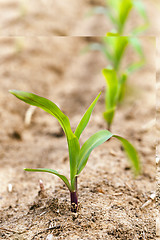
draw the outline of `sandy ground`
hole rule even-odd
[[[160,98],[160,63],[160,48],[159,46],[160,42],[160,38],[157,38],[156,44],[157,52],[156,67],[157,77],[156,100],[157,100],[156,103],[157,103],[156,106],[156,119],[157,133],[157,137],[156,154],[157,172],[157,197],[156,201],[157,217],[157,225],[156,223],[157,230],[156,228],[157,235],[157,239],[160,239],[160,216],[159,218],[160,212],[160,207],[159,203],[160,195],[160,159],[160,139],[159,134],[160,126],[159,128],[160,118],[160,104],[159,106]]]
[[[127,138],[135,145],[140,155],[142,167],[142,174],[135,179],[121,145],[115,140],[108,141],[93,151],[85,168],[78,179],[79,199],[79,210],[77,214],[71,214],[69,194],[66,188],[58,178],[49,174],[29,173],[23,171],[23,167],[46,167],[58,170],[69,177],[69,164],[66,139],[57,120],[40,109],[36,109],[29,126],[25,126],[25,116],[29,106],[21,102],[8,93],[8,89],[17,89],[33,92],[54,101],[68,116],[74,131],[83,114],[98,93],[102,90],[102,95],[93,113],[90,121],[80,140],[81,144],[95,132],[107,128],[102,116],[104,108],[105,83],[100,70],[108,64],[100,52],[89,52],[82,55],[82,50],[88,43],[97,40],[96,36],[101,36],[112,30],[112,24],[103,16],[86,16],[92,7],[105,4],[103,0],[60,1],[42,0],[29,1],[1,0],[0,5],[1,24],[0,31],[0,118],[1,122],[0,139],[0,239],[28,239],[46,239],[51,233],[54,239],[78,240],[99,239],[118,240],[156,239],[156,217],[157,219],[157,240],[159,235],[159,203],[160,169],[158,164],[156,173],[155,154],[160,155],[158,130],[159,132],[159,64],[160,60],[159,47],[159,17],[160,5],[158,0],[144,0],[150,23],[150,26],[141,39],[146,57],[146,63],[144,67],[129,78],[127,95],[124,102],[117,110],[112,128],[112,132]],[[141,19],[133,11],[130,16],[124,33],[128,35],[132,27],[141,23]],[[129,48],[124,61],[124,65],[137,58]],[[43,180],[45,192],[40,192],[39,179]],[[150,198],[156,191],[157,186],[156,202]],[[155,115],[157,119],[157,124],[155,128]],[[155,110],[157,98],[157,111]],[[158,84],[156,88],[156,76]],[[157,97],[154,97],[157,89]],[[9,189],[12,184],[12,190]]]
[[[23,167],[46,167],[59,170],[69,177],[69,167],[66,140],[61,133],[60,126],[54,118],[41,110],[36,109],[29,127],[25,126],[24,122],[25,114],[28,108],[27,104],[22,103],[8,93],[8,89],[19,89],[33,92],[48,98],[57,103],[70,119],[72,128],[75,129],[81,117],[100,90],[104,89],[105,82],[101,74],[101,69],[106,66],[106,61],[100,52],[90,52],[86,54],[81,54],[81,50],[88,42],[95,39],[70,37],[66,38],[57,37],[41,38],[3,38],[0,42],[1,60],[0,74],[2,79],[0,92],[1,102],[0,114],[1,118],[1,129],[0,139],[1,143],[0,180],[3,184],[0,190],[0,203],[1,209],[0,216],[0,239],[45,239],[51,232],[56,239],[155,239],[155,224],[156,214],[154,200],[145,208],[141,207],[150,199],[151,194],[155,192],[156,187],[155,154],[155,129],[152,123],[155,117],[155,38],[141,38],[147,60],[146,65],[129,79],[129,93],[124,102],[117,111],[112,128],[112,132],[125,137],[135,145],[140,154],[142,166],[142,174],[135,180],[125,155],[120,145],[115,139],[103,144],[94,151],[90,157],[87,166],[78,179],[79,183],[79,197],[80,209],[76,216],[70,212],[69,193],[61,181],[54,175],[35,173],[27,173],[23,171]],[[104,91],[94,111],[90,122],[81,139],[81,144],[96,131],[107,128],[102,116],[104,108]],[[44,195],[39,193],[39,179],[42,179],[46,190]],[[134,59],[134,55],[127,54],[124,63]],[[8,192],[8,184],[12,184],[13,190]]]

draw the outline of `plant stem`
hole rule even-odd
[[[70,192],[71,200],[71,211],[75,213],[77,212],[78,204],[78,200],[77,193],[75,190],[74,192]]]
[[[108,127],[107,128],[109,132],[111,128],[111,124],[109,123],[108,123]]]
[[[77,175],[75,178],[75,191],[71,192],[70,191],[71,205],[71,211],[76,213],[78,208],[78,201],[77,186]]]

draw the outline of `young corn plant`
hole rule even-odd
[[[92,112],[99,98],[101,93],[100,92],[83,116],[74,133],[73,130],[72,132],[68,117],[62,112],[56,104],[49,100],[45,98],[39,96],[32,93],[21,91],[14,90],[10,90],[10,94],[11,93],[21,100],[31,105],[39,107],[52,115],[58,120],[60,124],[63,129],[67,139],[69,155],[70,169],[70,182],[67,177],[59,173],[55,170],[44,168],[39,168],[35,169],[27,168],[23,169],[26,171],[35,172],[45,172],[50,173],[56,175],[64,182],[68,189],[70,193],[71,205],[71,212],[77,212],[78,206],[78,196],[77,179],[79,175],[85,167],[88,160],[90,154],[95,147],[97,147],[109,139],[113,137],[119,140],[122,144],[128,156],[132,166],[135,174],[139,174],[140,170],[140,163],[138,155],[136,149],[125,139],[117,135],[113,134],[107,130],[101,130],[92,135],[82,146],[80,146],[79,139],[83,131],[87,125],[89,121]]]
[[[126,85],[128,77],[135,71],[139,69],[144,65],[145,61],[145,57],[139,39],[135,37],[122,37],[117,34],[107,34],[107,36],[102,38],[102,42],[98,43],[94,43],[87,46],[87,50],[94,50],[102,52],[105,57],[108,64],[106,68],[102,72],[105,78],[106,82],[106,92],[105,103],[106,109],[103,115],[108,125],[108,129],[110,129],[114,116],[115,111],[117,106],[123,99],[125,95],[126,89]],[[127,63],[127,65],[122,67],[122,63],[127,49],[128,47],[132,47],[134,51],[138,56],[138,60],[131,62]]]
[[[137,37],[122,37],[117,34],[107,34],[106,37],[103,37],[101,46],[100,44],[98,49],[102,52],[106,59],[109,63],[109,67],[115,69],[119,77],[123,72],[128,75],[135,71],[139,69],[143,66],[145,62],[145,58],[141,43]],[[138,59],[133,62],[129,62],[122,70],[122,62],[128,48],[133,49],[133,50],[135,54]]]
[[[116,73],[116,71],[112,69],[104,69],[103,68],[102,73],[105,78],[107,88],[105,96],[105,111],[103,112],[103,116],[106,121],[108,125],[108,129],[109,131],[113,120],[120,95],[122,94],[122,87],[124,84],[126,80],[126,75],[122,75],[121,80],[120,78],[119,82]]]
[[[117,33],[122,36],[122,35],[126,35],[124,33],[126,24],[128,21],[129,14],[133,11],[133,10],[137,12],[143,20],[143,24],[137,27],[135,27],[132,29],[131,30],[130,35],[134,36],[142,33],[148,28],[149,24],[149,22],[145,8],[141,0],[106,0],[104,6],[99,6],[95,7],[91,10],[91,14],[98,14],[105,15],[110,21],[113,26],[113,29],[110,31],[113,33]]]
[[[119,77],[123,72],[127,75],[129,75],[143,66],[145,62],[145,58],[141,44],[138,38],[136,37],[122,37],[117,34],[112,34],[110,33],[106,35],[107,36],[101,38],[100,42],[98,42],[90,44],[86,47],[85,47],[84,51],[100,51],[104,56],[108,65],[107,68],[109,68],[114,69]],[[122,62],[128,48],[133,49],[133,50],[137,56],[138,60],[133,61],[135,62],[129,62],[122,70]]]

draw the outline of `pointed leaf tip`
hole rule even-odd
[[[69,191],[72,191],[72,188],[68,180],[64,175],[60,174],[55,170],[43,168],[32,169],[30,168],[24,168],[25,171],[34,172],[44,172],[53,174],[59,177],[66,185],[68,187]]]
[[[32,93],[23,91],[11,90],[11,93],[21,100],[31,105],[39,107],[45,111],[52,115],[58,120],[62,127],[66,135],[67,139],[69,152],[70,164],[70,171],[72,187],[73,188],[74,183],[74,179],[75,175],[77,172],[77,164],[76,160],[77,156],[77,152],[79,152],[79,148],[80,148],[78,140],[74,133],[72,131],[70,126],[70,122],[68,117],[63,113],[57,105],[48,99]]]
[[[79,140],[80,136],[87,125],[89,121],[94,108],[101,94],[101,91],[98,95],[87,110],[83,116],[75,131],[75,134]]]
[[[132,144],[127,140],[126,139],[116,135],[113,135],[113,137],[117,138],[121,142],[128,157],[130,161],[132,167],[136,176],[140,174],[141,170],[140,161],[138,154],[138,153]]]

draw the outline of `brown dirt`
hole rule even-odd
[[[157,136],[156,153],[157,160],[158,159],[160,159],[160,138],[159,134],[160,126],[160,90],[160,46],[160,38],[157,38],[156,46],[157,48],[157,53],[156,70],[156,76],[157,80],[156,97],[157,102],[156,107],[156,118]],[[160,238],[160,206],[159,202],[160,198],[160,160],[158,163],[156,160],[157,166],[157,186],[156,203],[157,217],[156,226],[157,240],[159,240]]]
[[[24,122],[25,115],[29,106],[19,101],[8,93],[8,89],[19,89],[33,92],[50,99],[57,103],[69,117],[73,131],[75,129],[81,117],[98,92],[102,90],[102,95],[94,111],[90,121],[80,140],[81,144],[92,134],[101,129],[105,129],[106,125],[102,117],[102,113],[104,109],[104,80],[101,74],[101,69],[106,66],[106,61],[100,53],[96,52],[81,54],[82,47],[97,38],[81,37],[52,37],[57,36],[98,36],[112,30],[112,26],[104,16],[85,17],[89,10],[97,4],[104,4],[103,0],[64,1],[38,0],[28,2],[21,0],[6,0],[0,2],[1,27],[0,32],[0,117],[1,121],[0,140],[0,239],[28,239],[46,239],[49,234],[53,234],[53,239],[77,240],[82,239],[118,239],[122,240],[155,239],[156,226],[155,222],[159,209],[159,168],[157,168],[157,204],[153,201],[145,207],[141,208],[149,199],[151,194],[156,191],[156,176],[155,161],[156,131],[153,121],[155,117],[155,55],[155,39],[147,36],[156,36],[160,33],[158,28],[160,4],[158,0],[148,0],[144,1],[150,21],[150,27],[142,39],[147,61],[145,67],[130,77],[129,81],[128,94],[124,102],[117,110],[112,132],[125,137],[135,145],[139,152],[142,164],[142,174],[135,179],[120,144],[115,139],[105,143],[93,151],[86,167],[78,179],[79,197],[79,210],[77,214],[71,214],[69,194],[66,188],[58,178],[49,174],[29,173],[23,171],[23,167],[46,167],[58,170],[69,177],[69,165],[66,140],[56,119],[39,109],[35,110],[31,124],[27,127]],[[141,20],[132,12],[125,30],[127,35],[133,26],[140,24]],[[123,64],[136,58],[130,49]],[[40,178],[44,182],[45,192],[40,192],[39,183]],[[9,183],[13,187],[12,192],[8,191]],[[159,76],[159,67],[156,75]],[[159,147],[156,152],[159,154]]]
[[[115,239],[155,239],[155,224],[156,214],[154,201],[143,209],[141,207],[155,190],[156,186],[155,153],[155,128],[151,121],[155,118],[155,39],[147,37],[141,39],[147,59],[146,65],[138,72],[133,74],[129,81],[129,92],[124,102],[117,111],[113,125],[112,132],[125,137],[135,145],[139,152],[142,164],[142,174],[135,179],[133,175],[123,150],[115,139],[105,143],[93,151],[86,167],[78,178],[79,198],[79,210],[77,214],[71,213],[69,195],[67,189],[57,177],[46,173],[28,173],[23,171],[23,167],[44,167],[59,170],[69,177],[69,166],[66,139],[61,133],[61,129],[56,119],[39,109],[36,109],[29,127],[24,126],[24,118],[28,105],[18,100],[8,93],[8,89],[19,89],[33,92],[53,100],[68,116],[71,122],[72,129],[75,129],[84,112],[98,93],[105,85],[104,80],[101,74],[101,69],[106,66],[106,61],[100,53],[96,52],[81,54],[81,49],[93,38],[67,37],[7,38],[0,38],[0,76],[1,80],[0,97],[0,117],[1,121],[0,136],[0,180],[1,184],[0,193],[0,239],[45,239],[49,234],[53,234],[54,239]],[[104,89],[101,98],[96,106],[89,123],[80,140],[81,144],[92,134],[101,129],[105,129],[106,125],[102,117],[102,112],[104,108]],[[42,179],[45,187],[45,193],[39,192],[39,179]],[[134,54],[127,54],[124,63],[134,59]],[[12,184],[13,190],[8,193],[8,184]]]

